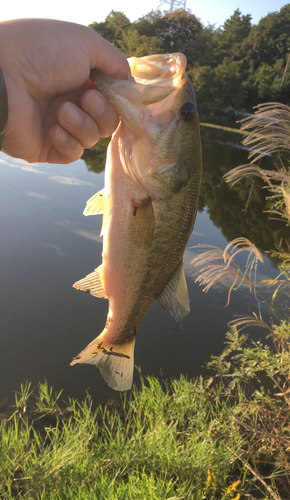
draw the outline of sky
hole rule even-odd
[[[56,19],[79,23],[85,25],[91,24],[93,22],[102,22],[111,10],[121,11],[129,18],[131,22],[148,13],[152,10],[156,10],[160,4],[159,0],[146,0],[146,2],[130,0],[107,0],[99,2],[95,0],[86,0],[84,3],[65,0],[50,0],[46,1],[40,0],[12,0],[8,1],[3,1],[0,10],[0,21],[9,20],[17,18],[28,18],[32,17]],[[198,2],[194,0],[186,0],[186,8],[188,9],[199,18],[204,25],[211,24],[216,24],[216,27],[221,26],[233,13],[238,7],[243,15],[251,14],[252,18],[252,24],[257,24],[261,18],[266,16],[270,12],[278,11],[288,2],[284,0],[206,0]],[[170,1],[169,0],[160,7],[160,10],[168,10]]]

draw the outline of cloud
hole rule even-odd
[[[202,233],[196,232],[198,231],[193,230],[192,234],[199,236],[205,237],[203,236],[206,236]]]
[[[21,169],[21,170],[33,173],[42,174],[43,174],[47,173],[41,170],[37,169],[37,165],[36,167],[28,164],[24,166],[15,165],[13,166]]]
[[[86,185],[93,186],[93,185],[91,182],[85,181],[71,177],[59,176],[50,176],[49,179],[53,180],[61,184],[69,185],[82,186]]]
[[[65,257],[65,253],[57,246],[52,244],[44,244],[42,245],[47,247],[50,248],[55,251],[55,252],[58,256]]]
[[[99,236],[99,234],[88,230],[82,229],[76,229],[75,228],[74,233],[79,235],[90,240],[97,241],[95,242],[102,243],[103,241],[103,240],[101,236]]]
[[[31,197],[37,198],[42,200],[47,199],[45,200],[50,199],[47,195],[34,192],[27,192],[27,195]]]
[[[35,173],[42,174],[46,173],[40,169],[44,167],[43,166],[38,164],[34,164],[34,165],[28,163],[24,160],[15,158],[11,158],[7,156],[7,160],[5,156],[4,159],[0,158],[0,164],[4,164],[5,166],[9,166],[13,168],[20,168],[20,169],[25,171]]]

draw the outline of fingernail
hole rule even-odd
[[[68,103],[65,103],[61,111],[61,118],[67,122],[69,124],[73,126],[79,126],[81,123],[81,117],[79,113],[77,108],[72,104],[67,102]]]
[[[68,141],[69,137],[69,135],[62,127],[58,126],[55,133],[55,136],[58,141],[62,143],[66,143]]]
[[[104,99],[97,91],[94,90],[88,91],[83,104],[91,113],[97,116],[98,116],[104,113],[106,106]]]

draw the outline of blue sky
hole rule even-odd
[[[86,0],[84,3],[58,0],[42,0],[38,1],[32,0],[15,0],[2,2],[0,13],[0,21],[17,18],[36,17],[59,19],[87,25],[94,21],[99,22],[104,20],[111,10],[122,11],[132,22],[143,15],[148,13],[152,9],[156,10],[159,4],[159,0],[146,0],[145,2],[138,0],[107,0],[99,2],[95,0]],[[261,18],[266,16],[270,12],[279,11],[287,2],[280,0],[242,0],[238,1],[234,0],[205,0],[201,1],[191,0],[186,0],[186,6],[206,25],[209,23],[218,26],[222,25],[226,19],[230,17],[237,8],[245,15],[252,14],[252,23],[257,24]],[[168,8],[166,4],[162,5],[161,10]]]

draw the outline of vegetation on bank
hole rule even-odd
[[[162,383],[154,378],[143,379],[141,391],[133,387],[132,393],[122,395],[121,404],[111,402],[93,411],[90,396],[82,404],[72,399],[65,408],[59,405],[60,397],[44,384],[39,385],[37,396],[33,400],[29,385],[24,386],[16,398],[15,413],[1,422],[0,469],[0,499],[48,499],[149,500],[194,500],[289,499],[290,401],[289,369],[290,363],[290,327],[285,323],[274,329],[275,350],[259,342],[247,344],[247,339],[234,328],[227,334],[227,346],[221,356],[213,358],[210,364],[216,375],[205,379],[187,380],[183,378]]]
[[[236,120],[235,111],[251,112],[254,105],[268,101],[290,104],[290,69],[289,58],[290,34],[289,30],[290,14],[290,4],[288,3],[278,12],[273,12],[261,19],[257,25],[251,25],[251,15],[241,13],[239,9],[219,27],[212,25],[204,26],[190,10],[179,9],[172,12],[153,11],[132,23],[122,12],[112,11],[102,23],[93,22],[90,26],[112,43],[127,57],[135,56],[139,57],[155,53],[183,52],[187,56],[188,62],[187,72],[192,80],[196,93],[201,120],[220,123],[221,119],[228,121],[230,117],[233,124]],[[226,107],[228,111],[223,117],[223,111]]]

